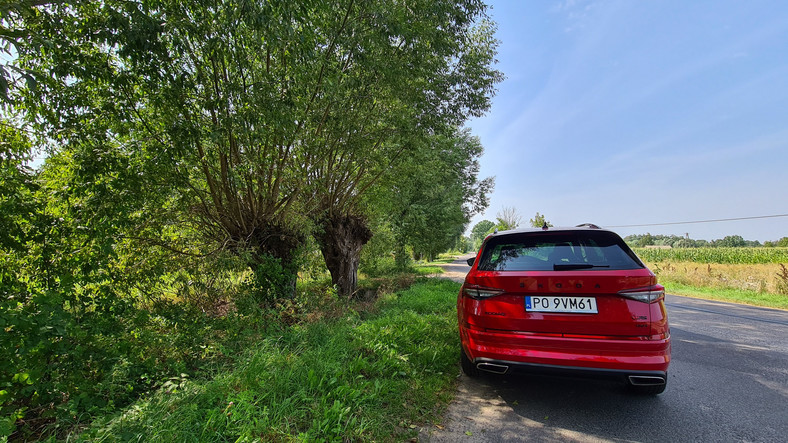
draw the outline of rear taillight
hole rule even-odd
[[[654,303],[664,298],[665,294],[664,287],[657,285],[652,287],[633,290],[622,291],[618,293],[620,296],[645,303]]]
[[[499,295],[505,292],[501,289],[488,288],[475,286],[465,286],[463,290],[466,295],[474,299],[484,299]]]

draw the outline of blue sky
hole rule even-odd
[[[538,211],[556,225],[573,225],[586,222],[612,226],[788,214],[788,1],[542,1],[488,0],[500,43],[497,67],[506,75],[487,115],[468,123],[485,147],[480,176],[496,176],[496,186],[488,211],[472,219],[470,227],[484,218],[492,220],[503,206],[516,207],[526,223]],[[788,236],[788,217],[759,220],[612,229],[623,235],[638,233],[689,235],[697,239],[712,239],[741,234],[745,239],[763,241]]]

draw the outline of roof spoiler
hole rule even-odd
[[[586,227],[592,229],[602,229],[602,228],[594,224],[590,223],[585,223],[575,226],[578,227]]]

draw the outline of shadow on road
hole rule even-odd
[[[476,378],[462,377],[456,402],[444,419],[452,423],[452,429],[434,433],[427,441],[436,442],[460,441],[473,436],[473,441],[503,442],[508,441],[610,441],[611,434],[616,439],[643,441],[649,431],[646,417],[661,409],[662,401],[659,397],[645,397],[632,394],[622,384],[608,381],[555,378],[542,376],[503,376],[487,375]]]

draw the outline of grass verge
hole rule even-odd
[[[782,265],[773,263],[762,264],[677,262],[666,261],[652,262],[646,261],[647,266],[657,275],[659,282],[666,286],[668,292],[680,295],[782,309],[788,309],[788,294],[785,294],[788,283],[788,272]]]
[[[401,441],[416,435],[418,426],[437,416],[450,398],[458,370],[456,357],[458,346],[454,305],[459,285],[449,281],[433,279],[418,282],[408,289],[380,299],[369,313],[359,313],[350,308],[341,316],[298,325],[265,338],[245,355],[232,369],[204,382],[176,380],[168,387],[112,417],[95,423],[78,439],[97,441],[300,441]]]
[[[698,298],[730,302],[787,310],[788,310],[788,296],[784,295],[767,293],[752,291],[727,288],[699,287],[685,284],[663,278],[659,282],[664,285],[668,293],[672,294]]]
[[[444,272],[440,266],[436,265],[432,262],[427,264],[420,264],[414,265],[414,270],[417,275],[422,276],[426,276],[440,274]]]

